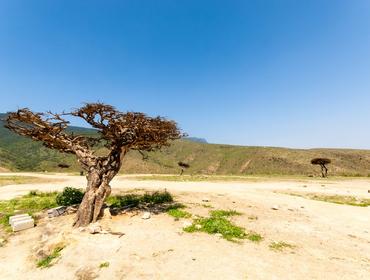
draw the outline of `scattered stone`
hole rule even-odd
[[[210,199],[208,198],[204,198],[203,197],[202,202],[210,202]]]
[[[306,207],[302,206],[300,208],[304,209]]]
[[[222,238],[224,236],[220,233],[216,233],[215,236],[219,238]]]
[[[88,227],[88,230],[90,234],[95,234],[100,233],[102,232],[102,228],[99,224],[95,223],[92,223],[94,224],[90,224]]]
[[[197,224],[196,223],[195,228],[199,230],[200,229],[203,227],[199,224]]]
[[[183,228],[189,227],[192,226],[192,223],[188,221],[185,221],[183,224]]]
[[[50,218],[57,217],[65,213],[67,208],[68,207],[62,206],[61,206],[54,208],[50,209],[47,211],[49,219]]]
[[[275,205],[270,208],[273,210],[279,210],[279,206],[277,205]]]
[[[150,219],[151,217],[151,213],[149,212],[144,212],[143,216],[142,214],[142,219]]]
[[[370,193],[370,190],[368,190],[368,193]]]
[[[288,208],[289,211],[294,211],[294,209],[292,208]]]
[[[0,238],[0,247],[4,246],[6,241],[4,240],[6,239]]]

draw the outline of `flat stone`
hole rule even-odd
[[[18,219],[26,217],[30,217],[29,214],[22,214],[18,215],[10,216],[9,220],[9,224],[11,224],[12,226],[13,221]]]
[[[31,218],[30,218],[27,220],[14,221],[13,223],[12,228],[14,232],[23,230],[31,228],[35,227],[34,226],[34,220]]]
[[[215,236],[219,238],[222,238],[224,236],[220,233],[216,233]]]
[[[32,219],[32,217],[28,216],[21,216],[23,217],[19,217],[12,219],[10,223],[9,224],[13,227],[15,223],[26,220]]]
[[[54,208],[50,209],[47,211],[49,218],[57,217],[65,213],[67,208],[68,207],[62,206],[61,206]]]
[[[151,213],[149,212],[144,212],[143,217],[142,215],[142,219],[150,219],[151,217]]]
[[[270,208],[273,210],[278,210],[281,208],[277,205],[275,205]]]

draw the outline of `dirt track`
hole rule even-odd
[[[125,177],[118,177],[112,184],[114,193],[135,188],[156,190],[165,188],[175,195],[179,201],[188,205],[188,212],[205,216],[209,210],[203,207],[202,199],[207,198],[215,209],[234,209],[245,214],[234,219],[235,223],[263,235],[264,239],[259,245],[246,240],[241,244],[235,244],[213,236],[200,233],[192,234],[183,233],[181,229],[183,221],[177,221],[165,214],[156,215],[148,220],[141,220],[140,215],[132,217],[126,215],[117,217],[107,222],[106,226],[118,231],[123,231],[127,234],[120,239],[106,235],[91,235],[71,229],[71,215],[55,219],[47,222],[73,241],[63,251],[62,258],[55,266],[43,270],[37,269],[31,260],[32,248],[38,241],[46,226],[46,221],[40,223],[38,227],[19,233],[12,237],[7,245],[0,249],[0,279],[75,279],[77,270],[83,267],[92,269],[102,279],[370,279],[370,207],[359,207],[316,201],[280,193],[284,192],[308,192],[350,195],[369,198],[370,180],[352,180],[330,181],[314,180],[306,182],[288,180],[252,182],[186,182],[140,181],[129,180]],[[50,176],[64,180],[56,183],[4,186],[0,188],[0,199],[8,199],[35,189],[44,191],[59,190],[66,186],[82,187],[85,183],[85,177],[61,175],[36,175],[41,177]],[[283,241],[295,245],[295,248],[279,252],[272,251],[268,245],[273,241]],[[97,269],[101,261],[110,261],[109,269]],[[258,220],[252,220],[247,217],[257,216]],[[271,210],[276,205],[280,210]]]

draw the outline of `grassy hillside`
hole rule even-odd
[[[161,151],[150,153],[148,160],[143,161],[141,155],[136,152],[130,152],[124,161],[122,172],[127,173],[178,173],[179,169],[177,165],[178,161],[188,162],[191,167],[185,173],[192,174],[220,174],[224,175],[231,174],[235,175],[252,174],[287,175],[313,175],[319,173],[319,168],[311,165],[310,160],[315,157],[326,157],[332,159],[332,163],[329,167],[329,174],[347,176],[368,176],[370,172],[370,150],[317,149],[311,149],[307,150],[266,147],[250,147],[210,144],[185,140],[174,141],[172,146],[165,148]],[[16,135],[3,127],[0,122],[0,169],[5,168],[16,171],[79,171],[80,169],[73,155],[67,155],[45,148],[39,143]],[[88,134],[95,133],[93,130],[73,127],[72,130]],[[70,164],[71,168],[62,170],[56,166],[60,163]],[[0,114],[0,118],[5,117]]]

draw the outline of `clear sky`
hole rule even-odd
[[[209,142],[248,145],[298,147],[337,147],[370,148],[370,0],[224,0],[188,0],[184,1],[166,0],[95,1],[59,0],[35,1],[0,0],[0,112],[15,110],[20,107],[28,107],[37,111],[53,110],[58,111],[77,107],[84,102],[99,101],[109,103],[124,111],[142,111],[152,115],[161,115],[176,120],[184,131],[193,136],[206,138]]]

